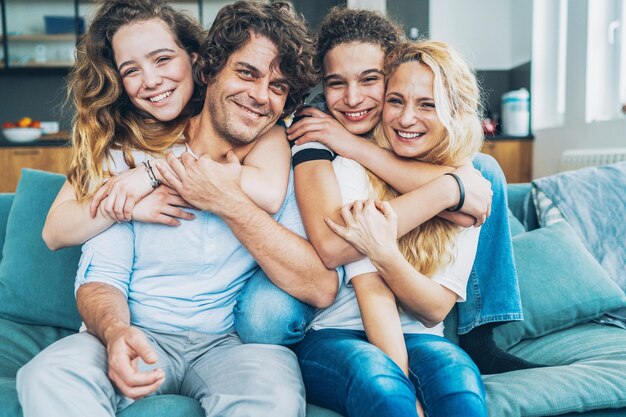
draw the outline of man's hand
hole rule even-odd
[[[99,209],[102,215],[117,222],[125,221],[129,221],[134,207],[142,198],[153,191],[148,174],[143,166],[140,166],[121,173],[109,179],[93,196],[90,206],[90,216],[95,217]]]
[[[316,108],[308,107],[298,112],[296,116],[307,116],[292,125],[287,131],[289,140],[295,140],[295,143],[299,145],[313,141],[322,143],[336,153],[345,157],[350,157],[350,152],[356,141],[363,139],[349,133],[335,118]]]
[[[180,219],[187,220],[193,220],[195,215],[184,210],[180,207],[193,208],[175,190],[165,185],[161,185],[152,192],[139,201],[134,207],[132,211],[132,219],[136,221],[151,223],[157,223],[172,226],[180,226]]]
[[[219,215],[228,211],[227,204],[234,196],[245,196],[240,185],[242,169],[241,163],[233,151],[229,151],[226,156],[226,163],[217,162],[205,155],[196,160],[190,153],[185,152],[181,155],[180,160],[171,153],[167,155],[167,168],[159,165],[158,169],[165,183],[176,191],[189,203],[200,210],[209,211]]]
[[[107,349],[108,357],[108,375],[111,380],[124,395],[135,400],[139,399],[157,390],[160,385],[165,381],[165,373],[159,368],[148,371],[140,371],[138,366],[140,358],[147,364],[156,364],[158,359],[157,355],[142,332],[136,328],[129,326],[120,328],[108,337]]]
[[[481,173],[470,164],[466,164],[453,171],[462,180],[465,190],[465,201],[460,211],[476,219],[474,226],[480,226],[485,222],[491,211],[491,202],[493,194],[491,187],[491,183],[483,177]]]

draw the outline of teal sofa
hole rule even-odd
[[[626,306],[626,297],[590,255],[566,223],[538,229],[532,201],[529,197],[530,184],[509,185],[509,195],[514,246],[526,321],[522,323],[511,323],[496,328],[497,343],[514,354],[534,362],[551,365],[550,367],[484,376],[490,417],[567,415],[593,417],[626,415],[626,330],[593,322],[606,311]],[[0,364],[0,417],[16,417],[22,415],[15,387],[15,377],[18,369],[44,348],[58,339],[76,332],[80,323],[73,296],[74,273],[80,252],[79,248],[69,248],[54,252],[47,250],[40,236],[47,211],[63,180],[63,176],[24,169],[16,194],[0,194]],[[144,398],[118,414],[122,417],[186,417],[203,416],[196,400],[174,395]],[[335,417],[339,414],[308,405],[307,417]],[[455,313],[447,318],[447,336],[455,341]]]

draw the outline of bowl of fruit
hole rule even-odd
[[[39,121],[31,119],[30,117],[23,117],[17,123],[9,122],[5,122],[3,125],[3,136],[9,141],[19,143],[34,141],[41,137],[41,125]]]

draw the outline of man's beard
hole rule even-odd
[[[255,127],[259,130],[254,132],[253,128],[249,128],[243,123],[235,121],[231,112],[225,111],[221,112],[217,109],[219,104],[209,101],[208,110],[213,121],[213,125],[217,133],[228,143],[235,147],[245,146],[255,141],[275,124],[270,122],[267,125]],[[268,114],[260,117],[273,118],[273,114]],[[225,110],[225,105],[219,110]]]

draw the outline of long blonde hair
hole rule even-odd
[[[430,68],[434,76],[434,100],[438,118],[445,127],[444,132],[439,142],[425,155],[420,157],[420,161],[441,165],[456,166],[464,159],[478,152],[482,144],[483,136],[480,120],[480,91],[474,74],[458,53],[445,43],[425,40],[414,42],[406,42],[399,45],[386,56],[384,68],[387,81],[401,64],[412,62],[418,62]],[[408,262],[424,275],[431,276],[442,266],[452,262],[454,255],[454,238],[460,231],[459,227],[444,219],[433,217],[399,239],[399,247]],[[397,191],[371,173],[367,172],[377,199],[388,200],[398,195]],[[381,121],[374,130],[372,138],[380,146],[391,151],[391,145],[385,134]]]
[[[131,151],[135,149],[152,154],[161,154],[173,144],[181,140],[187,120],[201,109],[205,88],[201,73],[203,58],[199,56],[192,66],[195,87],[192,98],[181,114],[173,121],[161,122],[135,107],[127,96],[113,58],[111,40],[119,28],[129,23],[157,18],[166,23],[180,46],[190,55],[200,50],[205,33],[195,20],[173,9],[163,0],[109,0],[100,2],[89,29],[77,46],[76,63],[69,76],[68,87],[68,99],[75,108],[71,138],[73,146],[73,154],[68,174],[68,178],[79,201],[88,199],[110,173],[104,164],[113,149],[121,149],[126,163],[131,167],[135,166]]]

